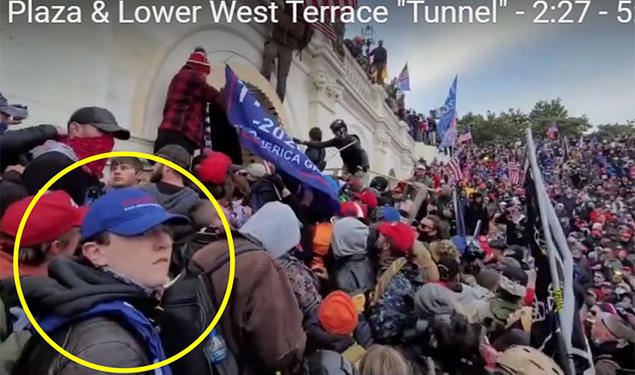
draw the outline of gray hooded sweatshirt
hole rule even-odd
[[[369,234],[369,228],[358,220],[354,218],[344,218],[335,222],[333,227],[332,244],[333,253],[336,261],[334,269],[332,272],[335,287],[352,295],[364,292],[372,288],[375,282],[375,273],[372,264],[366,255],[367,253],[367,242]]]
[[[240,233],[257,240],[270,255],[275,259],[279,258],[300,243],[300,223],[293,211],[288,205],[277,201],[270,202],[261,207],[240,229]]]
[[[172,194],[166,194],[159,191],[156,184],[152,183],[140,187],[140,189],[146,192],[170,213],[189,217],[191,210],[200,200],[199,195],[193,190],[187,187],[185,187]]]
[[[367,239],[369,235],[369,228],[364,224],[355,218],[344,218],[336,221],[333,227],[332,241],[333,253],[336,259],[359,254],[366,255]]]

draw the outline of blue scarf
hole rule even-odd
[[[71,317],[65,317],[57,315],[48,315],[38,323],[44,331],[49,332],[53,331],[73,322],[85,320],[101,316],[110,316],[116,318],[139,339],[147,344],[147,351],[151,358],[153,364],[166,359],[161,341],[156,331],[148,319],[139,311],[131,305],[122,301],[112,301],[99,304],[84,312]],[[173,375],[168,365],[154,370],[155,375]]]

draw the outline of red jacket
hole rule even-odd
[[[220,98],[220,93],[206,82],[206,74],[195,70],[191,68],[186,64],[173,78],[170,84],[163,113],[163,119],[159,129],[179,132],[197,145],[203,145],[203,125],[206,113],[206,104],[210,102],[217,102]]]

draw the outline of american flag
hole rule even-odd
[[[409,74],[408,65],[407,62],[404,68],[399,76],[398,80],[399,82],[399,86],[402,91],[410,91],[410,79]]]
[[[458,140],[458,144],[461,145],[472,142],[472,135],[471,130],[468,130],[467,132],[459,136]]]
[[[524,183],[524,174],[519,164],[510,164],[508,167],[508,177],[512,185],[518,185],[522,183]]]
[[[328,7],[335,6],[351,6],[357,9],[357,0],[304,0],[305,6]],[[313,24],[314,28],[320,31],[330,39],[334,41],[338,38],[335,30],[332,24],[326,23],[318,23]]]
[[[456,157],[454,157],[446,164],[444,168],[447,175],[448,175],[451,184],[457,183],[462,180],[464,176],[461,168],[459,159]]]

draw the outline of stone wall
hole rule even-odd
[[[264,45],[268,29],[264,25],[210,24],[209,20],[201,20],[195,25],[49,25],[5,24],[0,31],[0,89],[10,101],[29,105],[30,117],[25,125],[48,123],[64,126],[73,111],[82,106],[101,106],[112,110],[121,125],[130,129],[133,137],[130,141],[117,143],[116,149],[149,152],[161,119],[163,104],[170,79],[181,66],[195,46],[205,47],[214,66],[209,82],[218,87],[222,86],[224,80],[223,65],[229,63],[243,79],[259,87],[280,111],[283,124],[290,134],[299,138],[308,138],[308,130],[315,125],[322,128],[325,138],[330,138],[329,124],[339,117],[347,122],[351,133],[358,134],[369,155],[372,170],[384,174],[393,169],[398,177],[406,177],[411,173],[415,159],[414,143],[407,134],[407,126],[396,118],[385,103],[386,92],[381,87],[370,84],[363,71],[348,53],[343,62],[333,51],[330,42],[318,31],[301,58],[294,58],[288,81],[287,97],[283,105],[274,94],[275,76],[269,85],[259,73]],[[341,167],[341,159],[336,155],[329,160],[328,168]],[[164,0],[142,1],[146,5],[166,3]],[[140,1],[130,0],[131,6]]]

